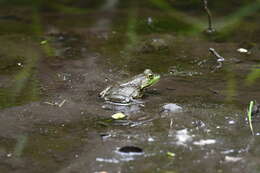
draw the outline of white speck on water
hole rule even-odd
[[[118,160],[114,158],[96,158],[96,161],[100,162],[113,163],[119,163],[119,160]]]
[[[148,17],[147,20],[147,22],[149,25],[153,23],[153,21],[152,17]]]
[[[212,131],[210,129],[206,129],[206,130],[204,131],[208,133]]]
[[[183,130],[179,130],[176,132],[176,136],[177,142],[175,142],[179,145],[186,145],[185,143],[190,141],[192,140],[192,136],[190,135],[189,134],[189,133],[187,129],[181,129]]]
[[[170,103],[166,103],[168,104],[164,104],[162,107],[163,112],[180,112],[182,109],[183,108],[177,105],[178,104]]]
[[[243,158],[239,157],[225,156],[225,161],[228,162],[236,162],[242,160],[242,159]]]
[[[260,134],[258,131],[256,134],[256,136],[259,136]]]
[[[8,153],[7,156],[8,157],[12,157],[12,153]]]
[[[18,62],[20,63],[17,63],[18,66],[23,67],[22,63]]]
[[[227,154],[232,153],[236,150],[233,149],[229,149],[231,150],[228,150],[221,152],[223,154]]]
[[[215,144],[216,142],[216,140],[214,139],[205,139],[207,140],[202,140],[193,142],[194,145],[198,145],[203,146],[204,145]]]
[[[150,142],[154,142],[155,141],[154,138],[150,137],[149,137],[147,141]]]
[[[238,48],[237,51],[241,53],[248,53],[249,51],[247,49],[243,48]]]
[[[221,126],[216,126],[217,129],[221,128],[219,127]]]
[[[233,125],[231,124],[235,124],[235,121],[234,120],[230,120],[229,122],[228,120],[228,124]]]
[[[226,60],[223,58],[219,58],[218,57],[217,62],[224,62]]]

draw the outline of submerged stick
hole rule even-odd
[[[208,18],[208,29],[205,31],[208,33],[212,33],[216,31],[212,26],[212,16],[210,11],[208,7],[208,3],[207,0],[202,0],[204,5],[204,10],[206,11]]]
[[[254,136],[254,133],[252,123],[252,112],[254,104],[254,101],[250,101],[250,103],[247,114],[250,128],[251,131],[253,136]]]

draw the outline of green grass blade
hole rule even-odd
[[[254,135],[254,133],[252,123],[252,111],[254,103],[254,101],[250,101],[250,103],[249,108],[247,114],[248,112],[248,118],[250,129],[253,135]]]

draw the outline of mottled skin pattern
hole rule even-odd
[[[146,69],[143,73],[136,76],[135,76],[127,81],[117,84],[110,86],[105,89],[100,93],[100,97],[106,99],[104,100],[109,101],[115,103],[121,103],[126,104],[134,101],[134,99],[141,98],[145,89],[153,85],[159,81],[160,77],[160,75],[154,74],[150,69]]]

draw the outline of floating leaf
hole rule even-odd
[[[167,156],[172,157],[176,156],[175,155],[175,153],[171,152],[167,152]]]
[[[114,114],[111,116],[112,118],[117,120],[118,119],[122,119],[126,117],[127,116],[120,112],[115,114]]]
[[[39,43],[42,45],[43,45],[47,43],[49,41],[46,40],[44,40]]]

